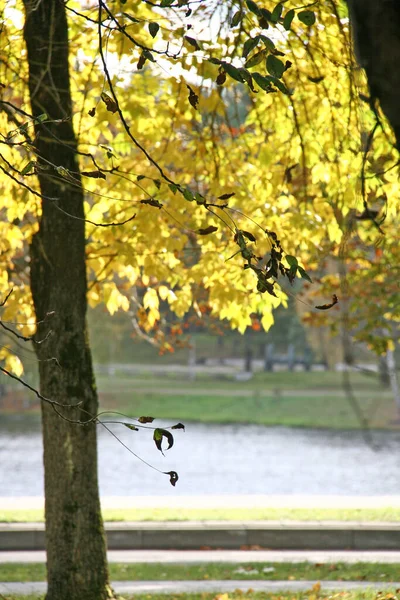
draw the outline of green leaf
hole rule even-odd
[[[286,259],[290,267],[298,267],[298,261],[296,257],[291,255],[286,255]]]
[[[193,193],[187,188],[182,192],[185,199],[191,202],[195,200],[195,197]]]
[[[268,37],[264,35],[260,35],[261,38],[265,45],[268,50],[273,50],[275,49],[275,45],[273,41]]]
[[[273,76],[279,78],[281,78],[285,70],[285,66],[284,64],[280,59],[273,55],[268,55],[266,62],[266,67],[269,73]]]
[[[171,6],[173,4],[174,0],[161,0],[160,5],[162,8]]]
[[[151,22],[148,26],[149,32],[153,39],[156,36],[160,28],[159,24],[155,22]]]
[[[295,15],[295,11],[292,9],[285,14],[283,21],[283,25],[286,31],[290,30],[291,26],[293,20]]]
[[[35,118],[35,122],[36,124],[41,123],[48,119],[48,115],[46,113],[42,113],[44,114],[41,114]]]
[[[276,23],[278,22],[280,18],[282,13],[283,7],[281,3],[280,3],[276,5],[271,14],[270,20],[272,21],[270,22]]]
[[[316,21],[316,17],[314,12],[309,10],[305,10],[307,11],[302,11],[297,14],[298,19],[303,23],[308,26],[312,26]]]
[[[26,166],[22,169],[21,174],[22,176],[26,175],[31,171],[35,164],[35,162],[33,161],[31,161],[26,164]]]
[[[257,65],[264,59],[266,52],[267,51],[263,50],[259,52],[258,52],[248,59],[245,64],[245,68],[251,68]]]
[[[243,15],[242,11],[240,10],[238,10],[233,16],[231,22],[231,27],[234,27],[238,25],[242,19]]]
[[[302,267],[298,266],[298,270],[302,278],[305,279],[311,283],[312,283],[312,279],[311,278],[307,273]]]
[[[270,78],[268,78],[264,76],[257,72],[254,72],[252,75],[255,81],[260,88],[267,92],[269,92],[273,91],[272,88]]]
[[[168,443],[168,445],[167,450],[171,448],[174,444],[174,440],[173,436],[170,431],[169,431],[165,429],[157,428],[154,430],[153,439],[154,441],[158,450],[164,455],[164,453],[162,449],[162,442],[164,437],[165,437]]]
[[[260,40],[260,36],[255,36],[257,37],[247,39],[243,46],[243,50],[242,55],[243,58],[246,58],[249,54],[258,44]]]
[[[139,431],[138,427],[135,426],[129,423],[125,423],[124,421],[123,425],[129,429],[135,431]]]
[[[243,83],[243,78],[238,68],[234,67],[232,64],[226,63],[224,61],[223,65],[224,69],[229,76],[235,80],[241,83]]]
[[[178,189],[178,186],[174,184],[170,183],[171,184],[168,184],[170,189],[173,193],[175,195]]]
[[[283,82],[279,79],[275,77],[271,76],[267,79],[269,79],[271,83],[277,87],[280,91],[286,95],[290,95],[290,93]]]
[[[144,57],[152,62],[156,62],[153,56],[149,50],[145,49],[142,54]]]
[[[254,14],[258,16],[260,15],[260,10],[257,5],[253,0],[246,0],[246,4],[249,10]]]
[[[195,50],[201,50],[201,48],[197,40],[189,36],[184,36],[184,38],[191,46],[195,48]]]

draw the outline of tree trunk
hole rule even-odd
[[[398,148],[400,148],[400,113],[399,109],[400,101],[400,0],[347,0],[353,32],[355,52],[358,62],[366,71],[372,102],[378,100],[395,133]]]
[[[24,0],[26,19],[24,31],[29,63],[29,88],[33,115],[47,114],[49,119],[62,121],[35,125],[39,180],[42,197],[42,213],[38,231],[31,244],[31,288],[38,322],[45,318],[47,312],[54,311],[54,315],[38,326],[37,339],[44,337],[50,328],[53,333],[45,343],[36,346],[40,368],[40,388],[43,395],[65,405],[81,402],[80,408],[64,408],[60,410],[66,418],[84,420],[97,413],[98,404],[86,327],[86,299],[85,234],[82,189],[76,152],[76,141],[72,125],[72,107],[69,78],[68,55],[68,27],[63,0]],[[112,596],[108,581],[105,538],[100,509],[97,473],[96,425],[71,424],[59,416],[50,405],[42,403],[45,480],[46,541],[47,545],[48,600],[103,600]],[[60,366],[45,360],[56,356]],[[67,171],[73,173],[74,183],[69,182]],[[61,209],[75,217],[66,216]]]

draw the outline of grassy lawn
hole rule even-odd
[[[141,508],[119,509],[103,509],[103,517],[106,522],[123,521],[203,521],[211,520],[226,521],[321,521],[396,522],[400,521],[400,508],[394,507],[383,507],[374,509],[333,509],[261,508],[248,509],[244,508],[218,509],[183,509],[157,508],[147,509]],[[43,510],[35,509],[9,509],[0,511],[0,522],[44,522],[44,515]]]
[[[118,372],[111,376],[98,375],[97,381],[102,409],[121,411],[132,417],[137,417],[144,414],[171,421],[214,423],[241,423],[341,429],[358,429],[360,424],[341,387],[341,374],[334,372],[294,372],[258,373],[248,382],[239,382],[228,376],[211,377],[206,375],[200,375],[192,382],[185,376],[172,373],[155,374],[144,370],[134,377]],[[393,423],[395,415],[394,402],[389,391],[381,389],[378,377],[352,372],[351,379],[354,393],[361,409],[372,428],[397,428]],[[29,412],[38,413],[38,407]]]
[[[158,564],[154,563],[132,564],[109,563],[111,581],[172,581],[195,580],[240,580],[252,582],[251,580],[289,581],[293,580],[370,581],[388,583],[399,580],[399,564],[374,564],[364,563],[348,564],[344,563],[326,564],[316,564],[306,562],[297,564],[283,563],[254,563],[232,564],[215,563],[205,564]],[[6,563],[1,565],[0,581],[18,581],[22,582],[37,581],[44,581],[46,577],[45,565],[40,563],[11,564]]]
[[[248,382],[210,378],[204,376],[193,381],[179,377],[167,376],[159,377],[142,374],[138,377],[117,376],[110,377],[100,376],[98,382],[102,407],[121,411],[132,417],[148,414],[160,418],[187,422],[230,423],[252,423],[257,424],[346,429],[359,428],[360,424],[340,386],[341,374],[327,372],[299,373],[258,373]],[[376,378],[357,373],[351,375],[356,396],[363,412],[370,422],[371,427],[382,428],[390,426],[394,416],[394,403],[389,392],[382,391]]]

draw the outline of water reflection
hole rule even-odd
[[[167,476],[162,476],[133,457],[105,430],[99,429],[99,461],[101,494],[109,496],[229,494],[394,495],[400,494],[400,464],[398,452],[400,447],[400,432],[374,432],[374,438],[380,449],[375,451],[366,444],[360,432],[329,431],[246,425],[218,425],[188,424],[186,432],[175,431],[175,446],[163,457],[156,449],[150,432],[133,432],[121,426],[112,426],[123,442],[144,459],[164,471],[177,470],[180,478],[176,488],[171,488]],[[0,496],[41,496],[43,492],[42,443],[39,422],[20,418],[3,420],[0,425]]]

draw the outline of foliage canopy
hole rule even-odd
[[[342,300],[364,329],[355,333],[382,352],[387,346],[387,322],[399,319],[398,285],[393,278],[393,263],[397,263],[398,170],[392,132],[370,101],[366,80],[352,53],[350,27],[344,2],[321,0],[308,7],[289,0],[285,2],[193,2],[182,0],[101,2],[68,1],[73,120],[85,193],[86,253],[89,282],[88,301],[93,306],[103,301],[110,312],[132,310],[140,329],[151,334],[162,349],[169,347],[160,323],[160,306],[163,302],[180,317],[192,308],[201,316],[204,301],[212,312],[243,332],[257,312],[266,331],[273,323],[272,309],[286,300],[296,278],[308,280],[330,271],[323,288],[313,286],[321,301],[302,299],[311,309],[311,319],[332,319],[335,310],[317,317],[314,305],[326,306],[334,292]],[[68,190],[80,184],[75,174],[38,156],[34,146],[34,118],[30,116],[21,2],[9,0],[4,6],[1,45],[0,158],[1,180],[0,292],[4,297],[12,285],[14,291],[2,315],[3,321],[20,322],[23,335],[32,333],[35,322],[29,288],[29,258],[26,248],[37,229],[42,209],[36,174],[44,171]],[[2,349],[2,355],[17,374],[22,369],[16,356]],[[40,135],[48,136],[52,115],[40,114]],[[344,278],[339,279],[336,261],[346,264]],[[71,217],[53,198],[54,205]]]

